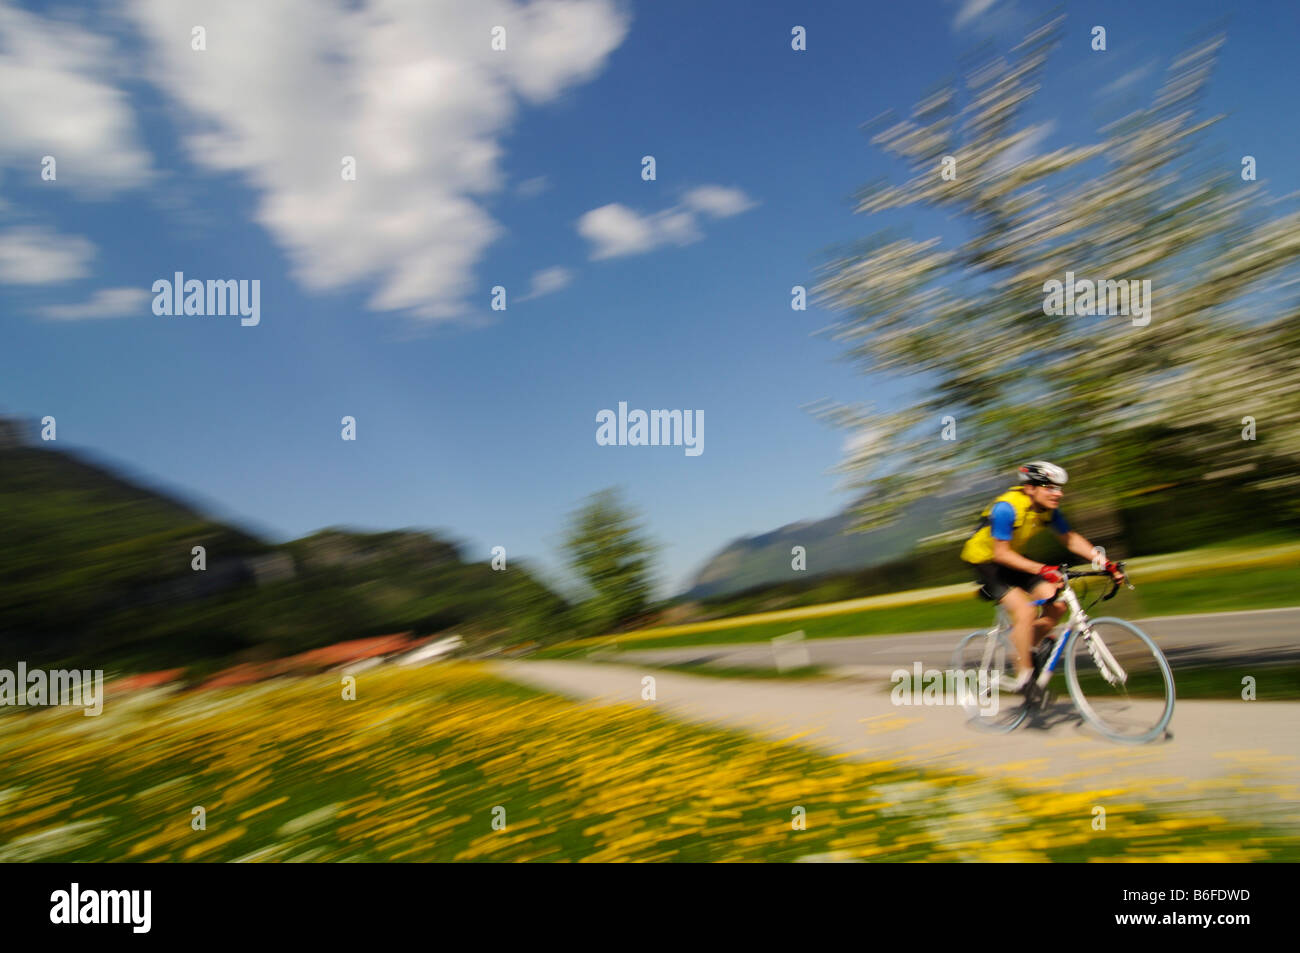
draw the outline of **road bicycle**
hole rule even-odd
[[[1064,564],[1059,569],[1064,579],[1054,596],[1032,602],[1036,605],[1063,600],[1070,610],[1062,620],[1065,630],[1058,638],[1045,638],[1034,650],[1034,677],[1024,695],[1009,692],[1016,680],[1015,652],[1010,639],[1011,621],[1005,610],[998,605],[994,627],[966,635],[953,653],[952,668],[961,673],[974,673],[977,690],[964,694],[963,703],[973,725],[986,730],[1009,733],[1033,713],[1046,710],[1052,696],[1046,690],[1063,655],[1068,692],[1082,718],[1104,737],[1119,743],[1140,744],[1162,737],[1171,719],[1175,700],[1174,678],[1167,660],[1153,640],[1132,623],[1113,617],[1090,619],[1071,585],[1071,580],[1094,576],[1111,576],[1104,570],[1077,571]],[[1113,598],[1121,585],[1112,578],[1110,592],[1088,606]]]

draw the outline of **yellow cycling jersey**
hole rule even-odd
[[[996,498],[981,512],[981,522],[975,533],[966,542],[959,557],[964,561],[975,564],[993,561],[994,555],[993,544],[994,540],[991,516],[994,507],[1000,503],[1008,503],[1014,512],[1013,525],[1009,542],[1012,549],[1019,552],[1027,541],[1044,528],[1051,528],[1059,532],[1068,532],[1068,526],[1059,511],[1037,511],[1032,508],[1032,502],[1020,486],[1016,486]]]

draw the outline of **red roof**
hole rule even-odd
[[[120,691],[127,692],[141,690],[176,681],[180,679],[184,673],[183,667],[152,672],[130,675],[115,679],[109,684],[114,692]]]
[[[303,664],[333,666],[408,650],[418,644],[418,640],[412,639],[409,633],[402,633],[336,643],[290,657],[287,661]]]
[[[285,658],[255,663],[243,663],[224,670],[202,684],[200,688],[212,688],[251,683],[278,675],[309,671],[317,671],[410,650],[425,641],[411,638],[410,633],[395,634],[340,642]]]
[[[236,664],[220,671],[203,683],[200,688],[213,688],[249,684],[279,675],[323,670],[364,660],[408,651],[437,637],[416,639],[408,632],[340,642],[284,658]],[[112,681],[109,688],[114,692],[132,692],[179,681],[185,675],[183,667],[125,676]]]

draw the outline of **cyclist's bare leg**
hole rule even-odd
[[[1032,645],[1036,646],[1047,635],[1054,629],[1068,608],[1065,602],[1060,601],[1046,603],[1042,608],[1042,615],[1033,621],[1032,628]],[[1049,598],[1056,592],[1056,588],[1052,583],[1042,582],[1036,585],[1030,596],[1031,600],[1045,599]]]
[[[1005,609],[1011,619],[1012,627],[1010,638],[1016,652],[1017,670],[1019,675],[1032,669],[1032,658],[1031,654],[1034,622],[1038,609],[1032,605],[1030,595],[1023,590],[1012,586],[1000,601],[1000,605]]]

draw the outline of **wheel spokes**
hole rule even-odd
[[[978,632],[966,637],[960,644],[953,657],[952,667],[959,672],[973,674],[978,690],[974,696],[966,695],[962,707],[967,713],[969,723],[981,729],[1000,732],[1008,731],[1017,727],[1027,714],[1020,696],[1006,693],[1006,687],[1014,683],[1014,653],[1004,633],[998,633],[992,636],[987,632]]]

